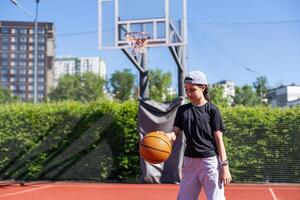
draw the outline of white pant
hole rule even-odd
[[[208,200],[225,200],[224,187],[219,176],[220,169],[220,165],[216,156],[212,157],[206,158],[196,158],[184,157],[183,170],[182,169],[183,176],[180,184],[180,188],[177,199],[180,200],[198,200],[201,189],[203,186],[207,199]]]

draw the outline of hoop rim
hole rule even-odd
[[[146,40],[151,38],[149,34],[146,32],[141,32],[135,31],[133,32],[129,32],[125,33],[125,36],[126,38],[130,36],[134,39],[142,39]],[[136,38],[133,36],[138,35],[143,36],[145,37],[140,38]]]
[[[144,53],[145,51],[145,45],[147,44],[147,40],[150,39],[150,35],[148,33],[144,32],[127,32],[125,35],[126,40],[128,44],[129,44],[133,54]]]

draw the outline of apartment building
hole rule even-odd
[[[11,90],[12,94],[19,97],[23,101],[33,101],[34,85],[34,68],[35,34],[34,22],[10,21],[0,21],[0,84],[5,87]],[[52,84],[52,69],[54,62],[54,50],[55,46],[54,29],[53,23],[39,22],[37,32],[37,100],[42,101],[47,95],[48,91]]]
[[[269,104],[274,107],[290,107],[298,105],[300,105],[300,85],[289,85],[287,86],[281,86],[277,88],[272,89],[268,91],[268,95],[267,96]]]
[[[228,102],[231,106],[233,102],[233,98],[235,95],[235,85],[234,81],[228,80],[222,80],[224,81],[220,81],[216,83],[212,84],[212,87],[222,87],[223,91],[223,97],[226,97],[228,100]]]
[[[104,61],[99,57],[62,57],[64,58],[59,58],[55,59],[55,62],[53,74],[53,82],[54,87],[56,87],[58,83],[59,78],[66,74],[82,74],[87,72],[91,72],[96,74],[103,78],[105,81],[106,77],[106,65]]]

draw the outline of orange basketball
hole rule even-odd
[[[161,163],[168,159],[170,155],[172,150],[172,146],[171,142],[167,136],[161,132],[155,131],[156,132],[151,132],[145,135],[143,139],[140,141],[139,150],[142,157],[147,161],[153,164],[156,164]]]

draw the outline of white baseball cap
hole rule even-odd
[[[208,85],[206,76],[203,72],[199,71],[192,71],[188,73],[187,73],[184,80],[184,83],[199,84],[207,85],[207,83]]]

